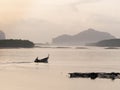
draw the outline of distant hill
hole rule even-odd
[[[89,44],[89,45],[94,46],[107,47],[120,47],[120,39],[109,39],[107,40],[103,40],[96,43]]]
[[[7,40],[0,40],[0,48],[30,48],[34,47],[34,43],[28,40],[16,40],[11,39]]]
[[[112,35],[106,32],[103,32],[97,31],[93,29],[89,29],[87,30],[86,30],[75,35],[69,35],[65,34],[57,37],[55,38],[53,38],[52,43],[56,45],[84,45],[88,43],[92,43],[107,39],[114,39],[116,38]]]
[[[0,40],[2,40],[6,39],[5,33],[2,31],[0,31]]]

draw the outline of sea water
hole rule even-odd
[[[82,48],[76,49],[75,47],[65,48],[53,48],[48,47],[50,48],[30,48],[24,49],[26,48],[6,49],[0,49],[0,90],[120,90],[120,80],[118,79],[117,79],[113,81],[109,79],[98,79],[94,80],[82,78],[77,78],[73,79],[69,78],[69,74],[67,73],[78,72],[120,72],[120,49],[106,49],[98,47],[88,47],[84,49]],[[43,58],[48,56],[48,54],[50,55],[49,62],[50,63],[34,63],[34,61],[36,57]]]

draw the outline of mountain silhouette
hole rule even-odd
[[[6,39],[5,33],[2,31],[0,31],[0,40]]]
[[[84,45],[88,43],[92,43],[107,39],[115,39],[115,36],[112,35],[106,32],[102,32],[89,28],[91,29],[86,30],[75,35],[69,35],[65,34],[57,37],[55,38],[53,38],[52,43],[56,45]]]

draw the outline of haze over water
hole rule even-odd
[[[40,42],[38,43],[45,42],[51,42],[52,38],[62,34],[68,34],[73,35],[85,30],[89,28],[94,28],[94,29],[99,31],[108,32],[117,37],[120,37],[120,29],[119,25],[120,21],[120,0],[71,0],[22,0],[0,0],[0,30],[4,31],[6,34],[7,38],[11,39],[28,39],[34,42]]]
[[[83,49],[77,49],[73,47],[69,48],[50,48],[31,48],[27,49],[23,48],[9,49],[0,49],[0,90],[120,90],[120,80],[118,79],[113,81],[108,79],[98,79],[94,80],[77,78],[79,79],[70,79],[68,73],[75,72],[120,72],[120,49],[107,49],[95,47],[88,47]],[[53,38],[63,34],[74,35],[78,33],[88,29],[88,28],[92,28],[96,30],[109,33],[118,38],[120,37],[120,0],[0,0],[0,30],[5,32],[7,39],[26,39],[34,42],[35,43],[42,43],[51,42]],[[49,64],[39,63],[34,63],[35,57],[43,58],[49,55],[50,53]]]
[[[120,70],[120,64],[119,66],[120,60],[120,54],[119,56],[120,51],[119,49],[111,50],[103,49],[105,48],[88,47],[88,49],[84,49],[66,48],[39,48],[23,49],[25,48],[17,49],[0,49],[0,81],[1,79],[0,85],[1,83],[0,89],[3,90],[119,90],[120,88],[120,84],[119,86],[120,79],[113,81],[109,79],[98,79],[94,80],[88,79],[80,79],[82,78],[74,79],[70,79],[68,75],[68,73],[73,72],[119,72]],[[40,58],[46,57],[49,53],[50,54],[49,63],[47,64],[42,63],[38,64],[34,63],[34,59],[38,56]]]

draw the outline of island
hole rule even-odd
[[[104,40],[94,43],[90,43],[86,45],[88,46],[93,46],[106,47],[120,47],[120,39],[107,39],[109,40]]]
[[[14,39],[16,40],[12,39],[6,39],[4,40],[0,40],[0,48],[33,48],[34,47],[34,43],[28,40],[23,40],[19,39],[21,40]]]
[[[109,39],[116,39],[116,37],[107,32],[103,32],[95,30],[95,29],[90,28],[87,30],[85,30],[81,32],[74,35],[69,35],[67,34],[61,35],[55,38],[53,38],[52,43],[53,45],[57,45],[70,46],[68,45],[74,46],[72,45],[76,46],[85,45],[88,43],[94,43],[102,40]]]

